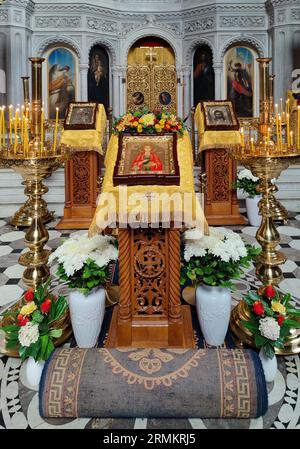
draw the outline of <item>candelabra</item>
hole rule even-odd
[[[0,163],[2,167],[10,168],[21,174],[29,194],[29,200],[26,207],[30,225],[25,235],[25,242],[30,250],[20,256],[19,263],[26,267],[23,274],[23,281],[26,285],[35,289],[40,284],[46,281],[50,274],[47,264],[49,251],[44,248],[48,240],[49,236],[44,224],[46,204],[42,198],[47,189],[42,182],[47,178],[73,154],[71,148],[57,144],[58,130],[58,110],[57,110],[55,126],[53,134],[53,141],[45,140],[45,126],[44,113],[42,107],[42,64],[45,58],[30,58],[32,69],[32,100],[29,107],[29,100],[26,108],[16,109],[14,117],[12,107],[9,107],[6,127],[5,111],[2,107],[0,121]],[[29,99],[28,90],[25,98]]]
[[[254,176],[259,178],[258,190],[263,195],[259,203],[259,210],[262,217],[261,224],[256,234],[256,239],[263,249],[257,260],[256,275],[263,284],[269,284],[278,285],[283,277],[280,265],[286,261],[285,255],[276,249],[280,241],[280,236],[274,222],[276,200],[274,194],[277,188],[271,181],[278,178],[283,170],[287,169],[290,164],[300,164],[300,147],[293,144],[293,135],[289,131],[289,111],[285,113],[284,122],[278,112],[278,106],[275,104],[275,116],[271,112],[269,66],[270,58],[258,58],[260,79],[260,111],[257,140],[254,142],[253,136],[246,144],[243,132],[241,134],[241,145],[229,149],[231,157],[241,162],[245,167],[250,169]],[[250,320],[250,311],[243,299],[233,310],[230,323],[231,329],[239,341],[248,345],[255,346],[253,337],[251,332],[243,326],[242,320]],[[276,349],[276,354],[292,354],[300,352],[300,330],[293,329],[286,340],[284,349]]]

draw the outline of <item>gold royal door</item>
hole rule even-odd
[[[150,110],[161,109],[177,112],[177,81],[174,51],[169,47],[152,47],[143,46],[130,49],[128,57],[127,80],[127,111],[135,111],[144,108],[149,108]]]

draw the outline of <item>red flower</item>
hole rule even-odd
[[[269,285],[265,287],[264,293],[267,298],[272,299],[276,296],[276,291],[272,285]]]
[[[280,327],[281,326],[282,326],[283,323],[285,319],[285,317],[281,315],[279,315],[277,321]]]
[[[29,318],[24,316],[20,314],[17,317],[18,322],[19,326],[25,326],[30,320]]]
[[[25,301],[29,302],[34,300],[34,290],[31,288],[29,289],[25,292],[24,297]]]
[[[47,298],[49,299],[47,299],[41,304],[40,308],[42,313],[48,313],[51,307],[51,299]]]
[[[264,314],[264,309],[263,305],[261,301],[255,301],[253,305],[253,311],[256,315],[261,316],[265,315]]]

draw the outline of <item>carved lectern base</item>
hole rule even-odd
[[[176,229],[122,229],[118,229],[119,257],[119,273],[120,295],[119,305],[115,308],[112,322],[110,328],[107,346],[112,347],[160,347],[193,348],[194,344],[193,332],[190,309],[181,305],[180,278],[180,231]]]
[[[130,346],[136,348],[188,348],[196,348],[195,342],[190,306],[186,305],[182,305],[182,321],[181,325],[168,325],[168,323],[163,323],[159,321],[154,322],[152,327],[149,323],[143,326],[132,326],[132,334],[131,345],[123,344],[122,335],[122,328],[120,333],[119,331],[118,324],[118,306],[115,306],[105,347],[110,348],[126,346]],[[181,340],[182,344],[173,344],[174,334],[178,334],[179,340]]]

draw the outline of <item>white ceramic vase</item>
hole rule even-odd
[[[26,365],[26,379],[29,386],[34,387],[38,387],[41,377],[42,373],[45,363],[45,361],[35,361],[33,357],[29,357],[27,360]]]
[[[83,348],[90,348],[95,346],[98,340],[102,325],[105,311],[105,289],[101,287],[93,290],[90,294],[86,296],[82,293],[78,291],[71,291],[69,298],[69,303],[71,322],[74,334],[78,347]]]
[[[262,363],[263,368],[265,376],[266,382],[273,382],[275,379],[277,371],[277,360],[276,355],[271,359],[266,356],[263,348],[261,348],[259,352],[259,356]]]
[[[200,324],[201,330],[206,341],[209,345],[218,346],[223,344],[227,332],[230,319],[231,307],[231,293],[228,288],[208,286],[203,284],[197,287],[196,292],[196,305],[198,317]]]
[[[258,202],[260,201],[261,197],[260,195],[256,195],[255,197],[251,198],[247,197],[246,200],[246,205],[247,215],[249,222],[250,226],[260,226],[261,222],[261,215],[259,215],[259,211]]]

